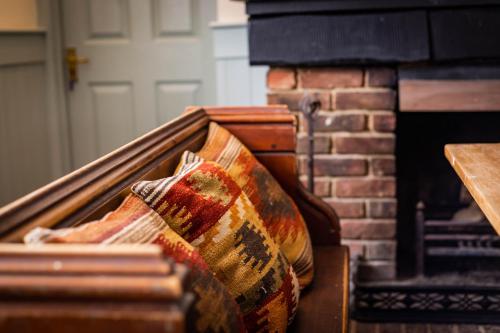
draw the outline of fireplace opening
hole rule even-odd
[[[397,218],[397,268],[399,278],[408,278],[420,275],[431,276],[451,274],[462,274],[469,277],[475,275],[480,277],[482,272],[491,277],[491,273],[500,266],[500,239],[480,211],[445,157],[443,151],[445,143],[484,143],[500,141],[500,113],[490,112],[469,112],[465,113],[437,112],[414,113],[397,112],[396,152],[398,213]]]

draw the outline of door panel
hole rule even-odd
[[[193,13],[191,4],[191,1],[181,0],[153,0],[154,22],[155,32],[155,36],[162,37],[177,34],[189,34],[193,32],[193,24],[192,19]]]
[[[82,165],[175,117],[189,104],[213,104],[215,100],[215,71],[209,22],[215,19],[215,0],[63,0],[64,39],[66,47],[76,47],[78,55],[89,59],[89,63],[78,66],[79,81],[68,94],[74,168]]]
[[[159,82],[157,85],[157,106],[156,104],[157,118],[159,123],[164,123],[170,119],[170,115],[175,114],[176,110],[184,108],[187,105],[195,105],[199,99],[197,96],[200,86],[200,82],[186,83],[177,83]]]
[[[97,39],[117,37],[122,38],[127,38],[129,33],[129,0],[89,0],[88,5],[88,13],[87,11],[89,25],[88,30],[88,37]]]
[[[133,103],[133,86],[129,83],[110,83],[106,84],[91,84],[92,98],[92,105],[96,121],[97,135],[97,154],[102,155],[130,140],[130,133],[135,133],[135,128],[132,101]]]

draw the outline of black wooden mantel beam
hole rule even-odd
[[[295,66],[320,66],[342,64],[393,64],[419,62],[440,62],[470,60],[500,61],[500,0],[348,0],[314,1],[296,0],[292,1],[280,0],[262,2],[254,0],[247,3],[247,10],[251,15],[249,21],[249,40],[250,64],[256,65]],[[274,8],[272,15],[254,14],[257,3],[262,8]],[[356,11],[342,11],[331,6],[350,6],[358,6]],[[289,10],[303,6],[307,3],[307,11],[299,14]],[[320,13],[316,12],[314,4],[332,7]],[[408,10],[410,2],[422,9]],[[380,11],[382,4],[391,10]],[[279,2],[281,12],[275,6]]]
[[[325,13],[325,11],[333,12],[354,11],[391,10],[424,9],[432,9],[452,7],[472,7],[494,5],[500,5],[500,0],[291,0],[248,0],[246,7],[247,14],[252,15],[271,15],[276,14],[309,13]]]

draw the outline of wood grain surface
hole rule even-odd
[[[416,112],[427,112],[438,111],[442,112],[461,111],[496,111],[500,110],[500,80],[413,80],[403,79],[399,81],[399,98],[401,111]]]
[[[497,232],[500,234],[500,143],[494,144],[450,144],[445,146],[445,155],[473,197]]]

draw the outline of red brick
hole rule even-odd
[[[394,69],[388,68],[370,68],[366,70],[366,85],[373,87],[391,87],[395,86],[396,82],[396,74]]]
[[[285,91],[283,92],[275,92],[267,94],[267,100],[268,104],[283,104],[287,105],[290,110],[300,110],[300,100],[304,97],[304,93],[299,91]],[[321,110],[327,110],[331,109],[330,98],[330,93],[326,92],[318,92],[317,96],[321,102]]]
[[[358,179],[355,178],[351,179],[339,179],[335,180],[335,192],[338,197],[394,197],[396,193],[396,186],[395,179]]]
[[[334,112],[331,114],[320,114],[315,118],[314,125],[315,132],[330,132],[337,131],[358,132],[366,130],[366,116],[362,114],[345,114]],[[305,126],[304,130],[307,130],[307,126]]]
[[[351,260],[352,259],[362,257],[364,256],[364,245],[365,241],[354,240],[350,240],[342,239],[342,244],[348,246],[349,248],[349,252]]]
[[[371,116],[371,124],[372,129],[378,132],[393,132],[396,128],[396,117],[394,113],[389,113],[391,114],[375,114]]]
[[[301,156],[297,156],[297,167],[299,175],[302,175],[307,174],[308,169],[307,162],[307,157],[303,155]]]
[[[365,259],[372,260],[395,260],[396,256],[396,242],[391,240],[387,241],[370,241],[365,243]]]
[[[271,68],[267,74],[267,87],[271,89],[294,89],[296,86],[296,81],[295,70],[288,68]]]
[[[376,176],[393,175],[395,175],[396,170],[395,159],[393,158],[374,158],[371,162],[373,174]]]
[[[374,218],[392,218],[396,217],[397,211],[397,200],[370,200],[368,203],[368,216]]]
[[[391,90],[377,91],[340,91],[336,92],[333,101],[333,109],[341,110],[352,109],[384,110],[393,110],[395,106],[395,92]]]
[[[314,194],[321,197],[326,197],[330,196],[330,192],[331,184],[330,179],[326,178],[323,178],[315,177],[314,182]],[[307,177],[301,177],[301,181],[303,185],[307,188]]]
[[[396,232],[396,225],[394,220],[387,220],[365,219],[341,219],[342,237],[349,239],[394,239]]]
[[[349,154],[353,153],[364,154],[384,154],[393,153],[395,148],[395,137],[363,136],[338,136],[334,138],[334,146],[337,153],[343,154],[345,153]]]
[[[343,158],[332,155],[325,156],[316,156],[314,163],[315,176],[361,176],[367,174],[367,161],[363,159],[355,158]]]
[[[321,197],[325,197],[330,196],[331,182],[329,178],[323,179],[319,178],[315,178],[314,185],[315,183],[314,194]]]
[[[296,111],[290,110],[292,111],[291,113],[296,117],[297,121],[297,126],[298,132],[306,132],[307,130],[307,124],[302,113],[300,111]]]
[[[314,138],[314,153],[328,153],[330,150],[330,146],[331,140],[329,136],[320,136],[316,135]],[[307,154],[309,150],[309,141],[307,135],[304,133],[297,136],[297,143],[296,152],[299,154]]]
[[[363,73],[362,69],[354,68],[313,68],[309,69],[299,69],[298,73],[299,81],[299,85],[303,88],[315,88],[330,89],[342,87],[360,87],[363,83]]]
[[[336,211],[337,215],[341,218],[361,218],[365,217],[365,205],[363,201],[342,200],[334,199],[325,199],[325,203],[326,202]]]
[[[374,281],[393,280],[396,276],[396,272],[395,263],[391,261],[368,261],[366,262],[362,262],[358,267],[358,278],[363,281]],[[385,332],[383,333],[401,332],[401,324],[385,324],[380,326],[380,333]],[[384,326],[384,330],[382,330],[382,326]],[[387,325],[393,325],[391,326],[385,326]]]

